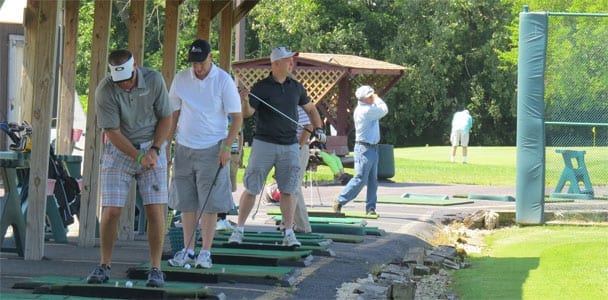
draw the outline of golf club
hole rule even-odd
[[[364,84],[349,72],[346,72],[350,78],[350,79],[354,81],[360,86],[364,85],[366,84]],[[330,57],[328,61],[329,62],[333,62],[341,67],[346,68],[344,65],[340,64],[337,60],[332,57]]]
[[[255,220],[255,216],[256,216],[259,210],[259,207],[261,202],[262,196],[265,192],[265,181],[261,192],[258,199],[258,204],[256,210],[252,216],[252,220]]]
[[[296,121],[279,110],[260,98],[256,95],[250,92],[248,94],[252,96],[279,114],[288,120],[292,122],[303,129],[314,135],[314,132],[306,128],[302,125],[301,125]]]
[[[216,172],[210,187],[204,203],[197,217],[196,225],[188,242],[186,245],[185,249],[188,249],[195,237],[197,228],[205,208],[210,196],[212,189],[216,182],[219,174],[223,167],[220,163]],[[182,259],[187,255],[187,251],[184,251]]]

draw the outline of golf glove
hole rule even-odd
[[[324,129],[318,128],[317,127],[314,131],[314,135],[319,142],[324,144],[325,142],[326,144],[327,137],[326,139],[326,135],[323,130]]]

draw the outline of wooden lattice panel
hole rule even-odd
[[[244,86],[250,90],[254,83],[268,76],[270,70],[266,69],[252,68],[233,68],[233,72],[235,77],[239,84]]]
[[[340,70],[314,69],[315,68],[300,68],[295,71],[296,79],[302,83],[306,89],[311,100],[315,103],[322,100],[327,93],[334,87],[344,72]]]

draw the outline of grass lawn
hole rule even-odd
[[[487,245],[484,255],[468,257],[472,267],[454,272],[454,288],[460,299],[608,299],[608,227],[543,226],[539,227],[507,228],[498,230],[486,239]]]
[[[406,147],[394,149],[394,159],[395,175],[390,179],[396,182],[409,183],[467,184],[497,186],[514,186],[516,179],[516,147],[493,147],[473,146],[468,149],[468,164],[450,163],[451,146],[432,146],[430,147]],[[608,152],[605,148],[597,147],[580,148],[586,152],[585,161],[593,185],[608,185],[608,160]],[[546,186],[556,186],[564,166],[563,158],[557,154],[553,148],[546,148]],[[330,181],[334,179],[328,166],[319,166],[316,178],[322,181]],[[244,161],[246,166],[250,148],[245,148]],[[243,169],[239,169],[238,181],[242,182]],[[344,170],[352,175],[354,170],[348,168]],[[461,148],[457,153],[457,158],[460,159]]]

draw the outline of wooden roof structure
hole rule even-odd
[[[347,135],[355,129],[352,118],[352,112],[357,103],[353,95],[356,88],[363,84],[372,86],[380,97],[385,95],[398,81],[404,74],[406,68],[398,65],[359,56],[341,54],[321,53],[307,53],[301,52],[294,59],[295,64],[293,74],[305,87],[312,101],[335,129],[338,135]],[[257,81],[269,75],[270,61],[269,57],[240,61],[232,63],[232,69],[237,81],[249,88]]]
[[[27,212],[27,224],[24,260],[40,260],[44,255],[44,227],[46,211],[46,182],[48,170],[51,112],[56,93],[56,87],[60,89],[57,138],[59,154],[65,154],[71,140],[76,69],[78,21],[80,0],[27,0],[23,21],[25,32],[25,46],[21,102],[23,106],[22,120],[28,120],[33,128],[30,162],[29,204]],[[89,94],[85,143],[85,155],[83,159],[83,186],[79,218],[79,246],[90,247],[95,245],[96,218],[99,211],[98,181],[102,146],[102,133],[96,126],[95,87],[107,74],[107,62],[112,6],[112,1],[95,1],[94,8]],[[209,39],[212,19],[220,17],[219,67],[229,70],[232,45],[232,29],[260,0],[200,0],[199,7],[197,34],[199,38]],[[171,83],[176,70],[176,63],[179,10],[183,0],[166,0],[163,49],[163,64],[161,72],[167,82]],[[139,64],[143,66],[145,37],[144,32],[146,0],[130,0],[128,46]],[[59,41],[63,43],[63,53],[59,65],[56,60]],[[131,221],[135,209],[134,204],[123,209],[123,215],[131,215]],[[119,233],[122,238],[133,239],[133,230]],[[122,222],[128,227],[130,222]]]

